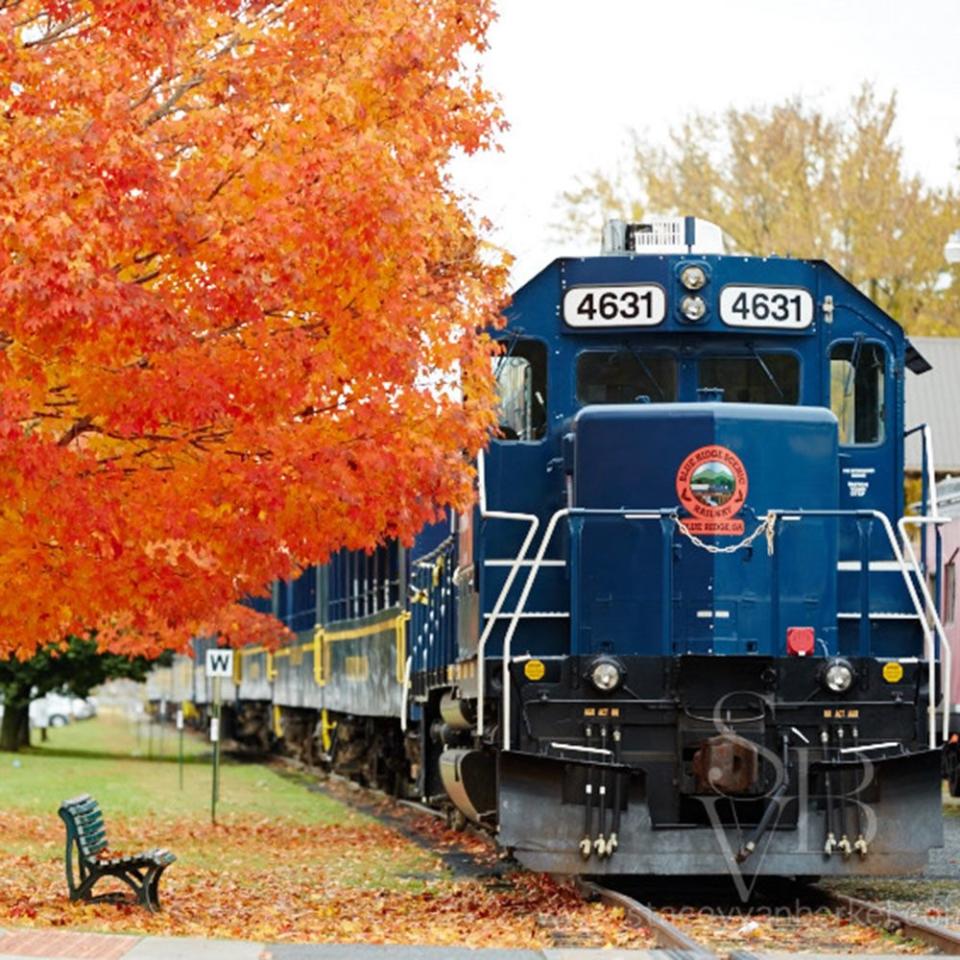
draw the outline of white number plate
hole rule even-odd
[[[720,316],[723,323],[729,326],[755,328],[771,328],[787,330],[799,330],[807,328],[813,321],[813,298],[807,290],[796,287],[776,287],[727,285],[720,292]]]
[[[615,286],[578,286],[567,290],[563,299],[563,319],[570,326],[584,328],[625,326],[654,326],[660,324],[666,316],[666,298],[663,288],[654,284]]]

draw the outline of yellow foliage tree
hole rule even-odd
[[[594,172],[574,190],[563,195],[564,221],[559,227],[561,233],[596,236],[598,223],[612,215],[636,219],[645,212],[691,214],[713,221],[725,231],[737,251],[755,255],[774,254],[826,259],[914,334],[960,334],[960,269],[949,273],[942,251],[949,232],[960,227],[960,197],[953,189],[932,187],[905,171],[902,148],[893,135],[896,116],[896,95],[881,100],[870,85],[864,85],[843,117],[829,117],[795,99],[765,109],[727,111],[721,118],[696,114],[671,133],[668,146],[644,145],[636,134],[624,165],[615,173]]]

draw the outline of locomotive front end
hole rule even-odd
[[[573,504],[567,519],[570,590],[570,655],[518,662],[514,671],[521,713],[516,748],[501,758],[501,838],[527,865],[554,871],[683,874],[741,872],[784,875],[902,872],[923,868],[927,848],[939,843],[938,755],[923,748],[922,710],[927,670],[920,660],[881,662],[869,652],[841,647],[838,625],[839,474],[837,419],[826,408],[722,403],[716,391],[704,391],[706,403],[587,406],[576,415],[569,439]]]
[[[460,610],[477,598],[479,676],[455,685],[458,703],[479,699],[473,747],[447,751],[445,783],[455,800],[496,776],[497,794],[485,806],[498,821],[498,839],[529,867],[560,873],[792,875],[900,874],[921,870],[941,837],[937,659],[944,656],[933,602],[895,527],[902,512],[903,383],[910,347],[898,326],[823,262],[722,256],[702,249],[700,226],[687,220],[663,250],[621,225],[607,257],[557,261],[518,293],[502,362],[505,427],[483,465],[475,580],[461,577]]]

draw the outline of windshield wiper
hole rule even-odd
[[[496,362],[494,373],[495,380],[499,381],[500,376],[506,361],[512,357],[515,349],[522,333],[518,330],[510,329],[507,335],[507,350],[495,358]]]
[[[750,350],[753,357],[758,363],[769,381],[773,386],[781,400],[785,400],[785,395],[774,375],[765,362],[760,354],[752,343],[746,344]]]
[[[628,342],[622,344],[634,358],[639,366],[659,395],[661,401],[666,402],[667,400],[665,392],[652,373],[640,353],[638,353],[634,346]]]
[[[862,349],[866,336],[862,333],[857,333],[854,337],[849,363],[849,367],[844,385],[843,394],[844,398],[848,397],[855,376],[858,370]]]

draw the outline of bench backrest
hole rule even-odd
[[[92,858],[107,847],[106,832],[103,816],[97,801],[85,794],[60,803],[59,814],[66,824],[69,841],[71,835],[76,838],[83,858]]]

